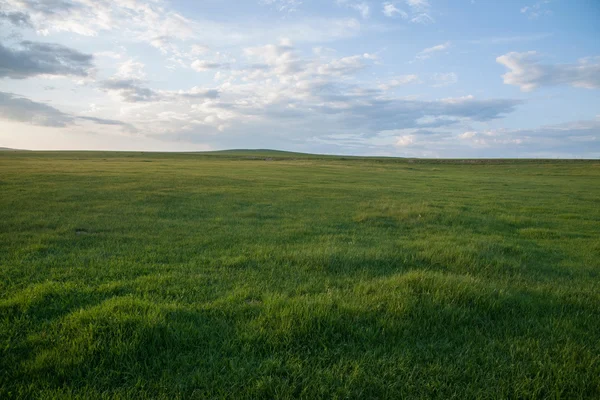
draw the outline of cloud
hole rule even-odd
[[[384,131],[408,129],[418,130],[420,135],[427,129],[454,127],[459,123],[492,121],[513,112],[522,102],[510,99],[477,99],[471,96],[428,101],[398,98],[386,89],[420,81],[416,75],[398,76],[380,88],[360,81],[358,74],[368,70],[374,58],[370,53],[337,57],[331,53],[317,52],[307,57],[288,40],[283,40],[276,44],[246,48],[238,67],[220,71],[217,87],[195,87],[184,92],[153,91],[147,96],[139,96],[138,89],[147,87],[143,81],[120,81],[114,76],[106,88],[120,95],[126,102],[136,102],[133,114],[125,116],[144,134],[164,140],[182,140],[209,144],[214,147],[243,146],[288,146],[292,143],[303,143],[308,138],[318,140],[340,132],[362,139],[374,138]]]
[[[8,48],[0,43],[0,78],[8,77],[14,79],[23,79],[39,75],[68,76],[87,76],[90,70],[93,66],[93,56],[72,49],[58,44],[27,41],[22,41],[17,48]]]
[[[268,45],[248,48],[244,49],[244,54],[251,59],[255,59],[261,61],[266,66],[272,69],[274,73],[283,76],[293,75],[295,73],[299,72],[305,68],[305,64],[300,60],[299,56],[289,40],[283,38],[278,45]],[[261,65],[258,69],[262,69]]]
[[[583,157],[593,159],[600,157],[600,119],[567,122],[562,124],[543,126],[531,129],[492,129],[478,130],[450,131],[444,127],[427,129],[417,128],[407,128],[383,131],[372,137],[356,134],[340,134],[328,135],[321,138],[311,138],[312,142],[342,147],[354,152],[376,153],[393,147],[397,150],[389,155],[398,155],[427,157],[478,158],[492,157],[563,158]]]
[[[228,122],[234,126],[245,120],[256,120],[272,126],[278,126],[292,136],[304,133],[319,136],[331,130],[350,133],[359,132],[364,135],[371,136],[385,130],[417,128],[428,126],[435,127],[454,125],[457,120],[463,119],[475,121],[491,121],[513,111],[520,101],[498,99],[478,100],[471,97],[433,101],[414,101],[382,97],[381,92],[370,90],[361,91],[356,88],[346,87],[329,83],[325,85],[316,85],[306,87],[304,91],[296,93],[295,99],[290,98],[256,104],[249,108],[246,103],[240,100],[240,105],[229,104],[228,109],[236,116]],[[241,124],[249,128],[250,124]]]
[[[211,62],[203,60],[195,60],[190,66],[192,67],[191,68],[199,72],[203,72],[211,70],[223,68],[227,68],[229,65],[225,63]]]
[[[49,105],[42,103],[33,101],[29,99],[12,93],[0,92],[0,118],[7,120],[20,122],[34,125],[50,127],[65,127],[73,125],[79,120],[91,122],[96,124],[105,125],[119,126],[131,133],[137,132],[136,128],[132,125],[121,121],[87,116],[77,116],[65,113]]]
[[[405,7],[408,7],[409,13],[398,7],[398,2],[386,2],[382,3],[382,11],[383,15],[390,18],[398,16],[405,20],[409,20],[411,23],[424,24],[428,24],[436,22],[430,14],[430,5],[428,1],[424,0],[404,0]]]
[[[411,18],[411,22],[426,25],[432,23],[436,22],[435,21],[431,16],[425,13],[421,13],[415,16],[416,17]]]
[[[367,67],[364,60],[371,59],[371,57],[368,53],[364,55],[356,55],[333,60],[326,64],[320,65],[317,69],[319,75],[338,76],[351,75]]]
[[[388,3],[383,3],[382,7],[383,7],[382,11],[385,16],[388,17],[393,17],[397,15],[404,19],[408,19],[408,14],[404,11],[398,8],[395,4],[387,2]]]
[[[76,0],[72,1],[62,0],[5,0],[3,6],[13,12],[21,12],[27,14],[32,25],[37,29],[39,33],[46,35],[53,31],[67,31],[90,36],[95,34],[98,28],[109,28],[112,21],[108,12],[110,5],[106,1],[88,2],[84,0]]]
[[[231,23],[200,18],[190,19],[172,9],[168,1],[156,0],[149,1],[139,0],[126,0],[122,1],[100,0],[3,0],[3,12],[20,12],[28,14],[34,27],[40,34],[47,35],[58,32],[70,32],[86,36],[97,36],[104,32],[116,32],[131,40],[146,42],[166,54],[183,55],[184,49],[198,42],[212,46],[223,45],[246,45],[271,39],[275,37],[290,37],[297,41],[329,41],[358,34],[361,25],[353,18],[302,17],[293,21],[283,20],[272,23],[266,29],[263,21],[248,20]],[[283,12],[296,11],[302,2],[297,0],[265,0],[262,4],[270,5]]]
[[[480,131],[466,131],[458,136],[465,143],[479,149],[492,149],[500,154],[504,154],[510,149],[512,154],[533,155],[537,157],[559,156],[564,157],[571,157],[583,153],[592,158],[600,156],[600,119],[575,121],[559,124],[542,126],[531,129],[492,129]]]
[[[101,82],[100,87],[105,91],[118,93],[125,102],[143,102],[156,101],[160,99],[159,94],[153,90],[143,86],[144,82],[138,79],[133,78],[127,79],[111,78],[111,79]]]
[[[302,4],[302,0],[261,0],[260,3],[264,5],[270,5],[275,7],[278,11],[283,12],[287,12],[289,13],[297,11]]]
[[[451,44],[450,42],[446,42],[441,44],[427,48],[426,48],[417,54],[415,58],[418,60],[424,60],[429,58],[433,56],[434,54],[448,50],[450,48]]]
[[[214,100],[219,98],[220,94],[219,90],[213,89],[207,89],[198,87],[194,87],[188,91],[180,91],[173,94],[174,95],[178,95],[184,98],[203,99],[210,99]]]
[[[303,85],[311,80],[328,79],[334,77],[342,78],[351,76],[368,67],[369,63],[377,59],[376,55],[367,53],[326,60],[322,57],[317,59],[304,59],[288,39],[282,39],[279,45],[270,45],[247,48],[244,51],[245,56],[254,63],[246,67],[233,72],[231,77],[239,77],[247,81],[256,81],[264,79],[274,79],[287,82],[300,81]]]
[[[362,18],[365,19],[369,18],[371,9],[370,8],[369,4],[365,2],[352,2],[348,0],[335,0],[335,3],[339,6],[345,6],[353,9],[359,12]]]
[[[177,51],[176,46],[172,43],[173,39],[172,37],[165,35],[161,35],[163,36],[158,36],[150,39],[149,42],[152,46],[160,50],[164,54],[168,53],[172,51]]]
[[[195,44],[191,46],[191,51],[189,52],[193,55],[202,55],[206,53],[210,50],[208,46]]]
[[[551,15],[552,11],[547,9],[547,5],[552,2],[549,0],[543,0],[528,6],[522,7],[520,11],[523,14],[527,15],[529,19],[536,19],[542,16]]]
[[[427,24],[435,22],[434,18],[430,14],[430,3],[426,0],[405,0],[406,4],[411,8],[411,17],[410,21],[414,23]]]
[[[156,91],[147,87],[146,74],[144,70],[145,64],[133,59],[130,59],[118,65],[116,74],[109,79],[98,82],[100,89],[109,93],[116,93],[124,102],[133,103],[138,103],[160,101],[163,99],[163,95]]]
[[[540,87],[547,86],[569,85],[570,86],[591,89],[596,89],[600,88],[600,57],[582,59],[576,64],[541,64],[537,52],[532,51],[523,53],[513,52],[497,57],[496,61],[511,70],[502,76],[505,84],[519,86],[522,91],[531,91]]]
[[[401,147],[406,147],[411,145],[415,143],[415,135],[404,135],[399,137],[398,137],[396,142],[396,146]]]
[[[177,104],[177,101],[184,99],[192,100],[193,99],[203,99],[214,100],[219,98],[220,94],[219,90],[198,87],[194,87],[186,91],[157,91],[146,87],[146,82],[142,80],[134,78],[120,78],[116,76],[107,80],[100,82],[99,87],[104,91],[111,93],[115,93],[120,97],[122,101],[129,103],[140,103],[161,102],[162,104],[169,103]]]
[[[370,15],[370,8],[368,4],[363,2],[361,3],[352,4],[350,7],[356,10],[361,14],[362,18],[368,18]]]
[[[0,11],[0,25],[4,20],[15,26],[20,27],[31,27],[32,23],[29,15],[23,12],[6,12]]]
[[[428,0],[405,0],[406,2],[411,8],[422,11],[424,10],[428,10],[430,6]]]
[[[124,128],[128,132],[132,133],[136,133],[139,131],[132,125],[121,121],[115,120],[102,118],[86,116],[77,116],[76,119],[80,120],[89,121],[101,125],[118,126]]]
[[[35,102],[26,98],[10,93],[0,92],[0,118],[16,121],[29,123],[35,125],[54,127],[64,127],[73,123],[73,117],[60,111],[54,107],[41,103]]]
[[[188,65],[201,53],[194,52],[193,45],[214,47],[227,46],[247,46],[265,42],[278,37],[288,37],[298,42],[326,42],[357,35],[361,30],[361,25],[355,18],[301,17],[291,20],[283,20],[271,21],[267,28],[264,20],[249,19],[235,22],[216,21],[204,18],[190,19],[172,9],[169,2],[161,0],[127,0],[121,1],[101,0],[0,0],[2,12],[11,13],[19,12],[28,15],[31,23],[38,34],[47,35],[62,32],[68,32],[86,36],[121,36],[128,41],[144,42],[156,48],[163,54],[171,56],[173,64]],[[282,11],[294,11],[302,2],[292,0],[270,0],[262,4],[267,3]]]
[[[505,114],[513,112],[517,106],[523,103],[519,100],[501,99],[497,99],[477,100],[473,95],[463,96],[463,97],[443,99],[437,103],[440,108],[438,114],[443,115],[467,118],[477,121],[488,121],[500,118]]]
[[[117,30],[123,32],[125,36],[131,39],[143,40],[150,43],[157,38],[189,39],[195,34],[191,22],[181,15],[167,9],[163,1],[126,0],[122,1],[98,0],[3,0],[3,7],[10,12],[20,12],[28,14],[34,28],[42,35],[47,35],[57,32],[70,32],[85,36],[97,36],[99,32]]]
[[[118,65],[116,76],[120,78],[129,79],[143,80],[146,76],[144,69],[145,69],[145,64],[142,63],[133,59],[130,59]]]
[[[419,76],[412,74],[406,75],[395,77],[397,78],[392,79],[386,83],[379,85],[379,88],[385,91],[386,90],[413,83],[420,83]]]

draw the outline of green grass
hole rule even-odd
[[[600,398],[600,161],[436,161],[332,157],[263,152],[192,154],[2,152],[0,162],[0,398],[231,398],[320,398],[559,399]]]

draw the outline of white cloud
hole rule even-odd
[[[278,11],[283,12],[293,12],[297,11],[302,4],[302,0],[261,0],[262,5],[270,5],[275,7]]]
[[[405,0],[408,5],[412,8],[418,10],[428,10],[430,7],[428,0]]]
[[[339,6],[345,6],[353,9],[359,12],[362,18],[365,19],[369,17],[370,15],[370,8],[369,4],[363,1],[364,2],[352,2],[348,0],[335,0],[335,3]]]
[[[281,40],[279,45],[268,45],[248,48],[244,49],[244,52],[247,57],[257,60],[272,68],[275,73],[281,75],[282,77],[292,75],[295,73],[300,72],[304,67],[291,43],[288,39]],[[259,64],[256,69],[263,69]]]
[[[552,11],[547,9],[547,5],[552,2],[549,0],[541,0],[529,6],[522,7],[520,11],[523,14],[527,15],[529,19],[536,19],[542,16],[547,15],[551,15]]]
[[[451,44],[450,42],[446,42],[441,44],[426,48],[417,54],[415,58],[419,60],[424,60],[432,57],[434,54],[442,52],[447,50],[450,48]]]
[[[413,74],[407,75],[399,76],[383,84],[379,85],[379,88],[383,90],[389,90],[397,87],[402,86],[413,83],[420,83],[419,77]]]
[[[495,129],[467,130],[457,134],[444,128],[416,129],[403,129],[380,132],[375,141],[368,137],[353,137],[352,144],[357,148],[364,148],[375,143],[382,142],[384,138],[392,137],[396,140],[394,144],[403,155],[427,157],[464,157],[468,158],[495,157],[542,158],[552,158],[559,157],[564,158],[583,157],[593,159],[600,157],[600,119],[590,120],[574,121],[561,124],[542,126],[531,129]],[[378,147],[370,146],[370,151],[374,151]]]
[[[493,149],[498,152],[504,152],[509,149],[525,155],[529,154],[538,157],[556,156],[567,157],[572,157],[584,149],[588,157],[592,158],[600,156],[600,119],[575,121],[559,124],[542,126],[532,129],[491,129],[479,131],[466,131],[458,137],[475,148],[484,149]]]
[[[144,70],[146,66],[141,62],[137,61],[133,59],[129,59],[119,65],[117,71],[116,76],[123,79],[134,79],[141,80],[145,79],[146,75]]]
[[[352,4],[351,7],[358,11],[361,14],[362,18],[368,18],[370,15],[370,8],[368,4],[363,2],[361,3]]]
[[[390,3],[388,1],[387,3],[383,3],[383,7],[382,11],[385,16],[388,17],[393,17],[397,15],[404,19],[408,19],[408,14],[404,11],[398,8],[397,7],[394,3]]]
[[[411,17],[410,21],[414,23],[425,24],[429,24],[435,22],[433,18],[430,14],[430,3],[426,0],[404,0],[411,9]]]
[[[46,35],[62,32],[69,32],[86,36],[101,36],[113,39],[119,36],[126,41],[139,41],[147,43],[165,54],[186,55],[185,49],[189,49],[191,45],[198,43],[202,46],[245,45],[267,41],[275,37],[289,37],[299,42],[325,42],[356,35],[361,29],[360,23],[352,18],[303,17],[292,21],[283,20],[275,22],[266,27],[263,22],[250,20],[233,23],[219,22],[207,19],[189,19],[172,9],[166,0],[125,0],[121,1],[103,0],[54,0],[50,2],[37,0],[0,0],[3,15],[15,19],[17,15],[29,16],[29,22],[39,34]],[[301,2],[288,0],[276,0],[268,2],[284,11],[294,11]],[[200,54],[192,52],[192,57]]]
[[[544,64],[540,63],[540,57],[536,52],[532,51],[523,53],[513,52],[497,57],[496,61],[511,70],[502,76],[505,84],[519,86],[522,91],[531,91],[540,87],[545,86],[570,85],[570,86],[591,89],[596,89],[600,88],[600,57],[582,59],[576,64]]]
[[[430,5],[428,1],[424,0],[404,0],[405,6],[409,8],[409,13],[398,7],[398,2],[384,2],[382,5],[382,11],[383,15],[390,18],[398,16],[413,23],[423,24],[427,24],[435,22],[433,18],[430,14]]]
[[[195,44],[193,45],[192,45],[190,50],[190,54],[195,56],[199,55],[203,55],[207,53],[210,50],[208,46]]]
[[[53,32],[71,32],[86,36],[95,36],[101,31],[107,31],[118,29],[137,35],[146,32],[150,33],[147,38],[166,37],[186,38],[192,36],[192,31],[189,26],[189,21],[177,13],[165,12],[162,1],[145,2],[138,0],[129,0],[116,2],[107,0],[99,0],[95,1],[85,0],[55,1],[23,0],[4,0],[3,7],[13,12],[23,12],[29,15],[33,26],[40,34],[47,35]]]
[[[359,55],[351,56],[333,60],[329,63],[317,66],[317,70],[320,75],[337,76],[349,75],[359,71],[365,68],[366,64],[364,62],[365,59],[370,59],[370,57],[367,53],[367,55]]]
[[[435,21],[429,14],[425,13],[421,13],[411,18],[411,22],[426,25],[432,23],[436,22]]]
[[[405,135],[397,138],[396,145],[396,146],[401,147],[406,147],[411,145],[415,143],[415,135]]]

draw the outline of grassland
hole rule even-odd
[[[600,161],[525,161],[503,160],[481,162],[321,157],[284,153],[240,152],[201,154],[65,153],[3,152],[0,157],[0,398],[306,398],[573,399],[600,398]]]

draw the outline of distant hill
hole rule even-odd
[[[313,158],[327,158],[333,156],[294,152],[277,150],[265,149],[233,149],[231,150],[214,151],[202,152],[198,152],[198,154],[209,156],[240,158],[255,159],[290,159]]]
[[[232,149],[230,150],[213,151],[203,152],[199,152],[193,153],[204,156],[226,158],[248,159],[269,160],[282,160],[313,159],[342,160],[392,160],[405,160],[404,158],[394,157],[364,156],[322,154],[306,153],[277,150],[267,149]]]
[[[211,154],[224,156],[228,155],[237,156],[247,156],[266,157],[270,156],[277,157],[314,157],[315,154],[304,153],[285,151],[280,150],[262,149],[233,149],[229,150],[213,151],[206,152],[202,152],[202,154],[211,155]]]

